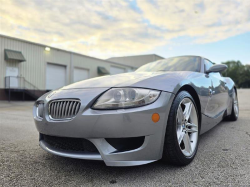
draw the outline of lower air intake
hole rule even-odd
[[[138,137],[124,138],[106,138],[106,141],[112,146],[116,149],[116,152],[121,152],[133,150],[138,148],[142,146],[144,142],[145,138],[143,135],[142,137]]]
[[[58,149],[66,151],[71,151],[89,153],[99,153],[97,149],[94,145],[93,143],[86,139],[80,138],[74,138],[60,137],[52,136],[41,134],[41,139],[43,140],[51,146],[57,149]]]

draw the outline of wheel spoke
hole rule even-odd
[[[191,133],[198,132],[198,129],[196,124],[191,123],[187,123],[188,124],[185,126],[190,127],[192,128],[188,129],[190,128],[186,128],[186,131]]]
[[[186,129],[187,132],[193,133],[198,131],[199,130],[193,129]]]
[[[197,127],[197,125],[192,123],[187,123],[187,125],[185,126],[192,127]]]
[[[182,110],[181,106],[179,106],[177,112],[177,118],[180,123],[182,123],[184,120],[183,110]]]
[[[180,145],[182,141],[185,134],[184,132],[181,132],[178,137],[178,141],[179,145]]]
[[[186,132],[183,138],[183,140],[185,147],[185,151],[188,151],[186,152],[191,153],[192,152],[190,139],[188,134]]]
[[[192,103],[190,102],[185,104],[185,109],[183,113],[185,119],[188,120],[189,119],[192,108]]]

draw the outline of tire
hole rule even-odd
[[[169,114],[167,125],[163,150],[163,155],[162,160],[170,164],[182,166],[189,165],[187,164],[191,163],[195,156],[198,148],[199,138],[200,126],[199,119],[199,115],[196,104],[194,100],[190,94],[186,91],[182,91],[177,94],[174,100],[171,107]],[[189,109],[191,106],[190,115],[190,119],[186,120],[187,114],[185,109]],[[192,103],[191,105],[188,103]]]
[[[230,121],[236,121],[238,119],[239,113],[238,99],[237,96],[236,91],[234,88],[233,93],[232,100],[233,98],[232,106],[232,110],[231,115],[229,115],[227,119]]]

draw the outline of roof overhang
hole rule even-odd
[[[21,51],[17,51],[6,49],[4,49],[5,56],[5,60],[7,61],[11,61],[22,62],[26,61],[26,60],[23,55]]]
[[[100,65],[97,69],[99,75],[108,75],[111,73],[104,67],[100,67]]]

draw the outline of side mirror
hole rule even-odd
[[[206,72],[207,74],[213,72],[222,72],[227,69],[227,65],[223,64],[218,64],[214,65],[207,70]]]

